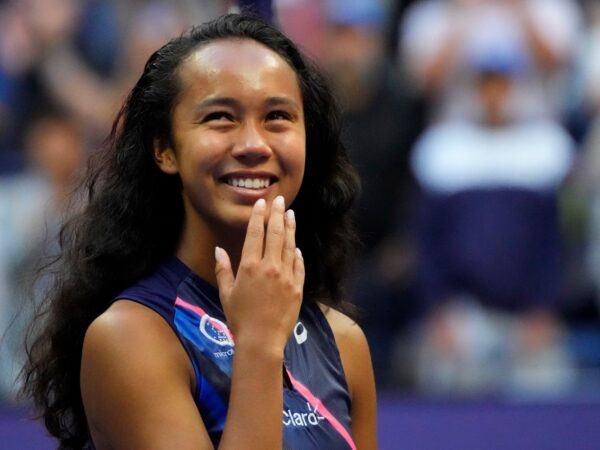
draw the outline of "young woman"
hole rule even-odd
[[[347,215],[358,185],[341,142],[337,111],[327,85],[289,39],[257,18],[229,14],[171,41],[152,55],[116,120],[108,147],[90,166],[86,207],[65,225],[61,235],[62,251],[54,288],[48,297],[48,314],[31,348],[25,388],[43,411],[47,429],[60,440],[60,448],[133,449],[376,449],[374,382],[367,343],[359,327],[342,312],[341,284],[349,248],[354,239]]]

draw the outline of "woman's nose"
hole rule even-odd
[[[272,154],[272,150],[268,143],[265,130],[261,129],[260,124],[252,123],[247,123],[240,130],[239,140],[234,147],[233,152],[233,156],[237,158],[252,162],[259,161],[269,158]]]

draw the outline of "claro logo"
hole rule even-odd
[[[306,403],[307,408],[307,412],[294,412],[289,409],[283,411],[283,426],[303,427],[316,426],[325,418],[318,413],[318,404],[313,411],[310,403]]]

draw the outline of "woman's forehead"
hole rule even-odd
[[[263,44],[251,39],[243,38],[228,38],[213,41],[202,46],[197,49],[187,58],[186,63],[199,67],[219,69],[236,69],[241,66],[248,67],[259,65],[265,68],[270,68],[275,69],[285,67],[294,72],[294,70],[285,59],[276,52]]]
[[[180,75],[183,91],[190,93],[194,92],[201,96],[218,91],[233,88],[266,91],[298,98],[302,97],[297,75],[293,68],[278,54],[264,45],[249,39],[224,39],[212,42],[199,48],[187,58],[180,70]]]

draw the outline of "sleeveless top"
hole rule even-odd
[[[128,299],[144,305],[155,311],[167,321],[183,345],[192,363],[196,380],[195,401],[212,442],[217,447],[224,429],[230,391],[233,358],[235,346],[227,326],[216,288],[195,274],[177,258],[171,258],[154,273],[138,282],[118,295],[116,299]],[[331,328],[316,302],[304,301],[298,321],[284,351],[284,382],[282,419],[284,450],[301,450],[320,449],[337,450],[356,449],[351,434],[350,399],[340,358]],[[260,411],[249,410],[247,414],[260,414]]]

